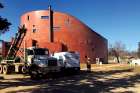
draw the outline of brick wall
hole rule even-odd
[[[54,42],[49,42],[49,15],[47,10],[43,10],[41,11],[34,11],[26,13],[21,17],[21,25],[25,24],[25,25],[27,29],[28,30],[24,39],[24,42],[25,40],[27,44],[25,45],[28,47],[32,46],[32,40],[36,40],[39,47],[43,47],[50,48],[48,49],[52,52],[65,51],[75,51],[80,52],[80,56],[81,62],[85,62],[85,56],[89,56],[93,61],[93,63],[95,63],[95,59],[98,58],[103,58],[105,63],[107,63],[107,52],[108,54],[107,47],[107,40],[99,34],[94,31],[87,26],[79,20],[76,18],[70,15],[64,13],[58,12],[53,12],[53,36]],[[47,17],[43,19],[40,17],[45,16]],[[22,45],[23,47],[23,44]]]

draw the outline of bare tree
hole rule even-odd
[[[130,54],[131,57],[138,58],[137,51],[131,51]]]
[[[110,45],[109,52],[110,57],[111,56],[115,56],[117,60],[118,63],[120,63],[120,62],[119,58],[126,55],[127,51],[125,49],[125,44],[124,44],[120,41],[115,42],[113,45]]]

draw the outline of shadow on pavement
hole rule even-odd
[[[7,87],[25,86],[31,86],[40,85],[36,88],[31,89],[27,90],[22,90],[17,92],[26,92],[27,91],[31,93],[113,93],[111,90],[118,88],[123,88],[134,87],[135,83],[139,83],[140,81],[140,75],[131,76],[127,77],[119,78],[120,79],[111,78],[104,80],[106,81],[101,81],[97,79],[102,79],[106,76],[115,74],[117,73],[121,75],[121,73],[127,72],[131,72],[132,70],[133,69],[129,69],[127,70],[123,70],[105,71],[95,72],[87,73],[86,71],[82,71],[77,75],[66,76],[62,76],[58,78],[54,79],[46,79],[38,80],[22,79],[17,79],[18,82],[1,82],[0,80],[0,89],[9,88]],[[125,91],[125,93],[133,93],[133,91]],[[18,91],[14,91],[16,92]],[[122,93],[124,93],[123,91]]]

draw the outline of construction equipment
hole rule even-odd
[[[24,25],[20,28],[18,28],[18,31],[15,35],[15,37],[11,45],[7,54],[6,59],[9,59],[10,56],[12,58],[15,59],[17,53],[20,47],[26,33],[27,28],[26,30],[25,25]]]
[[[28,70],[24,72],[28,72],[32,79],[34,79],[42,77],[48,74],[56,72],[60,72],[61,68],[61,67],[56,58],[52,57],[49,56],[49,50],[45,48],[41,48],[32,47],[28,48],[27,49],[27,59],[26,70]]]
[[[15,35],[15,37],[12,41],[6,57],[4,61],[3,59],[2,62],[0,64],[0,73],[5,73],[3,74],[12,73],[10,72],[15,71],[20,72],[21,68],[24,64],[25,63],[21,63],[17,62],[16,64],[16,58],[17,52],[18,52],[22,42],[26,33],[27,29],[26,30],[25,25],[24,25],[20,27],[19,26],[18,31]],[[19,58],[22,59],[23,62],[23,57],[21,57]],[[22,51],[21,53],[23,53]]]
[[[9,62],[13,60],[6,60],[6,61],[10,63],[4,63],[3,62],[0,66],[2,66],[0,70],[2,70],[4,74],[10,73],[9,71],[17,72],[28,73],[31,77],[33,79],[39,78],[49,73],[58,72],[60,72],[61,68],[61,65],[59,64],[57,59],[53,57],[50,57],[49,54],[49,50],[45,48],[29,47],[27,48],[26,49],[26,61],[22,62],[17,62],[16,64],[16,62],[9,64],[11,63]],[[8,68],[5,67],[8,65]]]
[[[49,56],[49,50],[45,48],[41,48],[35,47],[37,46],[25,48],[25,44],[23,49],[22,47],[21,49],[21,43],[24,43],[23,40],[27,30],[24,25],[20,28],[19,29],[17,34],[16,32],[16,35],[13,41],[12,42],[6,57],[0,64],[0,73],[6,74],[14,72],[27,73],[34,79],[39,78],[43,76],[52,73],[67,71],[79,71],[80,69],[80,67],[79,54],[75,53],[65,52],[54,53],[54,56]],[[20,55],[18,54],[19,52],[23,54]],[[61,57],[62,55],[62,59]]]
[[[45,48],[30,47],[22,49],[20,47],[26,33],[26,29],[24,25],[21,29],[20,27],[17,34],[16,32],[16,35],[13,41],[12,42],[6,57],[5,60],[3,60],[0,64],[0,73],[7,74],[13,72],[17,72],[28,73],[31,77],[32,78],[37,78],[41,76],[45,75],[52,72],[60,72],[60,66],[56,58],[52,57],[49,56],[49,50]],[[22,53],[21,56],[16,54],[19,52]],[[17,60],[17,56],[19,59],[21,60]],[[20,51],[23,50],[25,51]]]
[[[16,35],[10,47],[6,57],[5,60],[2,61],[0,65],[0,73],[7,74],[12,72],[16,72],[29,73],[30,76],[31,74],[31,78],[36,78],[40,76],[40,75],[44,75],[51,72],[56,72],[60,70],[58,65],[57,63],[57,59],[52,57],[49,57],[49,50],[44,48],[30,47],[22,49],[20,47],[26,33],[26,29],[24,25],[21,29],[20,27],[17,34],[16,32]],[[18,53],[17,52],[23,53],[21,55],[21,56],[16,54]],[[17,57],[19,58],[17,61]],[[25,51],[20,51],[23,50]]]
[[[29,70],[29,74],[33,79],[43,77],[41,76],[49,75],[55,73],[55,75],[60,74],[58,75],[65,73],[65,72],[68,73],[72,73],[79,72],[80,70],[80,62],[79,53],[71,52],[61,52],[55,53],[51,56],[49,56],[49,52],[48,49],[38,48],[34,48],[32,47],[27,49],[27,56],[28,54],[27,59],[28,65],[27,70]]]

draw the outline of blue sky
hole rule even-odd
[[[137,46],[139,41],[140,41],[140,0],[51,0],[51,3],[54,10],[68,13],[74,16],[79,19],[86,24],[91,28],[103,36],[108,39],[109,44],[111,44],[117,41],[120,41],[126,45],[127,50],[131,51],[133,50],[137,50]],[[4,4],[5,8],[0,10],[0,14],[2,17],[6,17],[12,24],[11,28],[10,26],[10,31],[0,37],[0,39],[8,40],[13,36],[17,29],[17,25],[18,27],[20,23],[20,16],[25,13],[34,10],[41,10],[48,9],[48,0],[1,0],[0,2]]]

